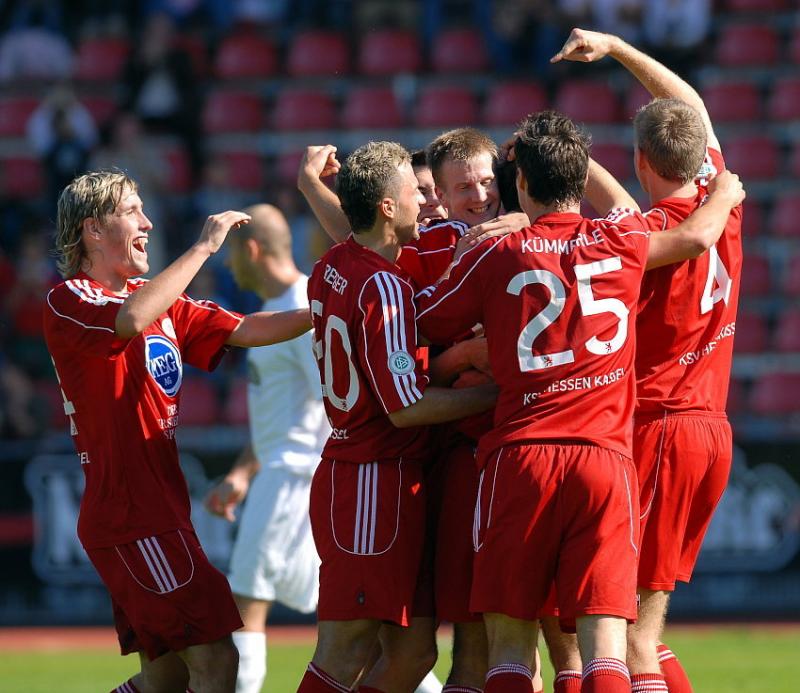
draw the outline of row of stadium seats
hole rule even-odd
[[[795,395],[800,389],[800,373],[794,372],[785,373],[779,372],[763,374],[751,383],[738,378],[731,378],[727,407],[728,414],[735,417],[747,414],[764,417],[776,417],[797,416],[800,412],[800,399]]]
[[[751,298],[762,298],[782,294],[795,300],[800,296],[800,254],[788,254],[782,267],[775,267],[768,258],[763,255],[753,252],[748,252],[745,259],[741,281],[741,296],[746,299]]]
[[[773,351],[783,353],[800,353],[800,311],[796,308],[791,308],[780,315],[773,330],[770,330],[769,324],[763,313],[741,310],[737,317],[736,325],[735,352],[739,354],[755,354]]]

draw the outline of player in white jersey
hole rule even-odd
[[[240,654],[236,693],[259,693],[266,674],[266,637],[264,626],[274,600],[305,613],[317,609],[319,560],[314,544],[309,521],[309,487],[330,429],[322,404],[318,369],[312,350],[311,332],[271,348],[255,348],[248,350],[248,404],[251,444],[243,451],[228,474],[209,493],[205,503],[212,513],[234,520],[234,508],[248,495],[231,558],[229,581],[245,627],[232,635]],[[290,229],[281,211],[263,203],[247,209],[253,221],[231,239],[229,265],[239,287],[256,292],[264,301],[264,310],[307,307],[307,277],[296,268],[292,258]]]

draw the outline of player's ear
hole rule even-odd
[[[97,220],[92,217],[88,217],[82,221],[82,232],[85,237],[87,235],[91,238],[96,240],[100,238],[101,234],[101,229]]]
[[[389,219],[394,219],[396,212],[396,201],[391,197],[383,197],[379,204],[378,208],[381,213],[384,216]]]
[[[257,241],[253,238],[248,238],[244,240],[244,245],[247,256],[250,261],[254,261],[259,257],[260,247]]]

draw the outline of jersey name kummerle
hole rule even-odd
[[[442,275],[449,266],[453,258],[458,241],[466,232],[468,228],[465,223],[454,221],[443,221],[427,227],[420,227],[419,232],[420,238],[404,246],[396,264],[411,278],[416,289],[419,290],[435,283]]]
[[[442,283],[418,294],[419,332],[437,344],[479,322],[483,324],[488,338],[490,363],[500,390],[494,429],[480,440],[479,452],[482,457],[505,444],[524,441],[571,440],[588,442],[631,455],[631,418],[634,404],[633,362],[635,347],[634,322],[640,284],[646,263],[649,236],[643,216],[629,210],[613,210],[606,219],[591,220],[569,213],[542,215],[533,226],[501,238],[490,239],[467,251]]]
[[[697,410],[722,413],[725,409],[732,358],[742,263],[742,242],[741,233],[742,211],[741,205],[732,211],[722,237],[711,249],[696,259],[663,267],[647,272],[643,283],[636,328],[639,342],[636,361],[637,381],[637,413]],[[683,221],[705,201],[707,190],[701,186],[696,196],[689,198],[668,198],[660,201],[645,216],[653,232],[666,232]],[[724,168],[722,154],[710,148],[704,171],[708,176]]]
[[[309,281],[308,290],[314,328],[314,349],[319,368],[324,402],[332,432],[323,452],[324,457],[358,463],[397,459],[420,460],[424,457],[427,436],[424,428],[399,429],[392,424],[387,414],[414,404],[422,398],[428,379],[416,357],[416,315],[412,287],[399,268],[376,253],[361,246],[352,237],[328,251],[315,266]]]
[[[86,479],[78,526],[78,535],[86,548],[117,545],[179,528],[191,528],[188,492],[178,462],[174,433],[180,417],[180,400],[184,362],[208,370],[215,367],[224,352],[226,340],[242,318],[210,302],[194,300],[184,295],[138,336],[122,340],[115,332],[116,316],[126,296],[113,294],[85,275],[81,274],[56,286],[48,293],[44,321],[46,341],[59,379],[73,439]],[[128,281],[127,292],[134,292],[146,282],[136,279]]]

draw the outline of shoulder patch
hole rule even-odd
[[[409,353],[403,350],[398,350],[389,355],[388,360],[388,367],[391,372],[396,375],[407,375],[414,371],[415,365],[415,360]]]

